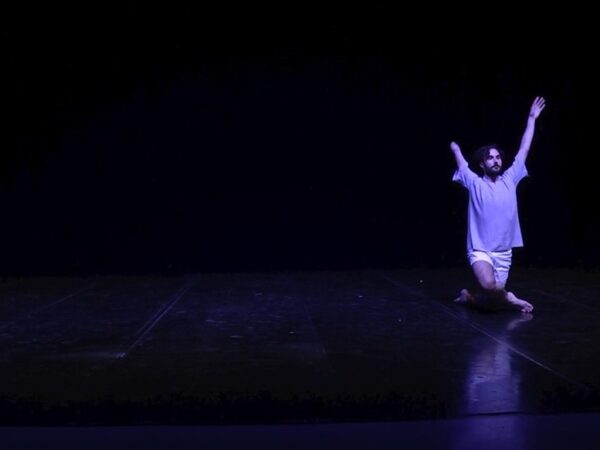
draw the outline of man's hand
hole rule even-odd
[[[533,102],[530,109],[529,116],[533,118],[533,119],[537,119],[541,113],[545,106],[545,99],[542,97],[536,97]]]
[[[459,146],[456,142],[452,141],[450,144],[450,148],[452,151],[454,155],[456,162],[458,168],[459,168],[464,165],[468,163],[467,162],[464,157]]]

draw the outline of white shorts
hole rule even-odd
[[[498,288],[504,288],[508,278],[512,257],[512,250],[497,252],[487,252],[475,250],[467,252],[467,254],[470,264],[472,265],[477,261],[487,261],[493,268],[495,277]]]

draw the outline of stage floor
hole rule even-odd
[[[458,423],[499,417],[516,422],[563,419],[571,424],[597,422],[600,409],[600,273],[596,271],[514,268],[507,288],[534,304],[534,314],[511,312],[483,313],[452,303],[459,290],[472,282],[469,268],[386,270],[195,274],[183,276],[125,276],[4,278],[0,284],[0,417],[1,435],[42,425],[58,432],[64,427],[156,427],[256,426],[339,426],[348,423],[376,426],[411,421]],[[578,414],[584,421],[571,421]]]

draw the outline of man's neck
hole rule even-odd
[[[489,176],[488,174],[484,174],[483,177],[484,179],[493,183],[495,183],[497,180],[499,176],[500,175]]]

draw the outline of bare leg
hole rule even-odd
[[[481,288],[488,294],[492,294],[497,291],[496,286],[496,281],[493,268],[487,261],[476,261],[472,266],[473,271],[476,279]]]
[[[472,266],[476,279],[483,290],[489,297],[490,301],[480,305],[485,308],[498,309],[502,309],[502,305],[509,305],[511,309],[516,308],[524,313],[529,313],[533,311],[533,306],[528,302],[515,296],[513,292],[507,292],[503,287],[498,287],[495,278],[493,268],[487,261],[476,261]]]
[[[509,295],[504,288],[504,282],[497,282],[494,270],[491,264],[486,261],[476,261],[472,266],[475,277],[482,291],[482,296],[476,295],[472,304],[479,309],[487,311],[500,311],[508,309],[513,310],[516,308],[524,313],[530,313],[533,309],[532,305],[525,301],[517,298],[514,294]]]
[[[492,311],[501,309],[506,303],[506,290],[497,287],[496,279],[492,265],[485,261],[476,261],[472,266],[473,271],[483,295],[477,295],[473,297],[473,305],[478,308],[484,310]]]
[[[497,285],[493,267],[487,261],[476,261],[472,266],[475,277],[484,295],[482,296],[472,294],[466,289],[462,289],[458,297],[453,302],[483,310],[493,311],[502,310],[507,308],[520,310],[523,313],[530,314],[533,310],[533,306],[528,302],[505,290],[503,285]]]

